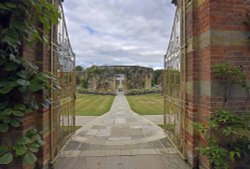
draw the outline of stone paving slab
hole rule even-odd
[[[156,125],[152,122],[144,118],[133,112],[130,108],[125,96],[119,94],[115,99],[111,107],[111,111],[97,118],[86,125],[79,129],[73,137],[72,140],[92,144],[114,145],[121,144],[136,144],[151,141],[167,137],[165,133],[160,127]],[[103,142],[99,141],[98,137],[102,137],[100,136],[104,136],[109,137],[105,140]],[[108,126],[111,130],[111,132],[107,128]],[[87,132],[86,136],[83,134]]]
[[[152,154],[150,155],[157,154],[178,154],[177,150],[175,148],[169,147],[171,148],[163,148],[145,149],[132,149],[118,150],[120,149],[112,150],[83,150],[85,151],[78,150],[74,150],[64,151],[61,153],[60,153],[59,157],[74,157],[72,158],[81,157],[86,157],[90,156],[94,157],[105,156],[122,156],[139,155],[143,155]]]
[[[179,156],[178,152],[168,139],[166,133],[158,126],[151,121],[133,112],[130,108],[125,96],[123,94],[119,94],[115,99],[109,112],[101,116],[96,118],[76,131],[76,132],[60,153],[55,165],[55,169],[124,169],[178,169],[190,169]]]
[[[76,116],[76,126],[83,126],[92,121],[96,119],[99,116]],[[163,115],[143,115],[141,116],[149,120],[158,125],[163,124],[164,124],[164,119]],[[113,119],[107,119],[107,123],[112,124],[113,124]],[[135,121],[136,123],[136,118],[135,120],[132,116],[130,119],[127,119],[131,122]]]
[[[184,161],[180,161],[178,155],[164,155],[160,154],[162,155],[146,155],[124,156],[119,156],[97,157],[82,157],[74,158],[68,157],[59,158],[56,165],[56,169],[191,169]]]

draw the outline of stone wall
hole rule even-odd
[[[114,93],[118,87],[118,83],[116,79],[116,76],[120,74],[124,75],[125,77],[123,84],[124,89],[139,89],[144,88],[149,89],[152,87],[152,83],[153,69],[144,67],[136,66],[102,66],[98,67],[92,67],[86,70],[85,70],[87,75],[88,83],[88,91],[91,92],[101,92],[110,91]]]

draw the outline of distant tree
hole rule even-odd
[[[159,84],[161,81],[163,70],[161,69],[157,70],[154,70],[153,74],[152,85],[154,86],[155,85],[159,85]]]
[[[81,65],[77,65],[75,68],[76,71],[83,71],[83,67]]]
[[[88,87],[88,80],[87,79],[83,79],[82,82],[82,87],[83,89],[87,89]]]
[[[89,74],[93,74],[91,75],[96,74],[100,75],[103,71],[103,69],[95,65],[93,65],[93,66],[86,69],[86,72]]]

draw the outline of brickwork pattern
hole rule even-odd
[[[194,0],[185,4],[186,12],[186,26],[187,49],[186,60],[186,79],[184,79],[186,84],[186,110],[185,114],[186,119],[185,140],[185,155],[189,161],[194,166],[198,165],[198,160],[202,168],[209,168],[207,160],[201,156],[197,157],[197,153],[195,149],[197,146],[206,144],[206,140],[193,130],[193,122],[201,122],[206,124],[211,114],[223,106],[224,98],[224,93],[223,89],[224,83],[213,74],[213,66],[218,63],[227,62],[236,66],[240,66],[247,75],[247,81],[250,82],[250,39],[246,36],[250,31],[250,27],[245,22],[250,12],[250,1],[244,0]],[[230,98],[228,102],[228,108],[235,112],[248,112],[250,103],[247,99],[248,96],[244,90],[239,86],[236,85],[232,87],[230,94]]]

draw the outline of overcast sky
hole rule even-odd
[[[76,54],[76,65],[81,65],[86,68],[92,65],[137,65],[155,68],[163,68],[163,57],[166,51],[171,30],[175,9],[174,5],[170,3],[172,0],[66,0],[63,4],[68,29],[73,49]]]

